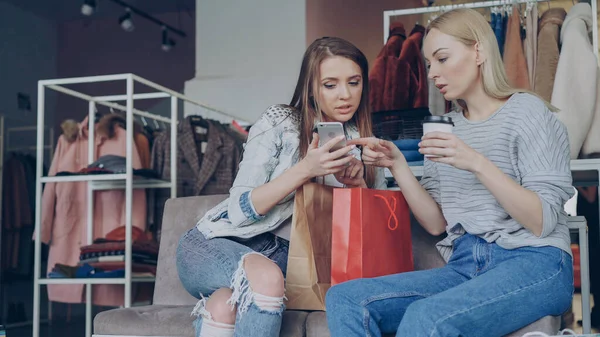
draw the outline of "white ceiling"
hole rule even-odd
[[[84,0],[0,0],[6,2],[42,17],[60,23],[87,18],[81,14],[81,6]],[[188,11],[191,15],[195,16],[195,0],[122,0],[125,2],[149,14],[156,14],[181,11],[184,12]],[[123,13],[124,8],[108,0],[97,0],[99,8],[95,16],[104,18],[109,17],[117,17]]]

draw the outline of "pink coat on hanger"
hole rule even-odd
[[[50,243],[47,272],[50,272],[56,263],[74,266],[79,262],[80,247],[87,244],[87,182],[62,182],[60,183],[47,183],[44,188],[42,201],[41,238],[43,243]],[[125,190],[120,190],[94,191],[93,239],[103,237],[112,230],[125,224]],[[48,175],[53,176],[62,171],[75,172],[88,166],[88,123],[87,118],[79,126],[79,132],[75,140],[70,143],[63,134],[59,139]],[[95,133],[96,158],[105,155],[126,156],[126,130],[115,126],[115,136],[110,139]],[[85,299],[83,285],[48,285],[48,296],[50,301],[70,303],[82,303]],[[93,303],[97,305],[122,306],[124,286],[120,285],[99,285],[93,287]],[[142,230],[146,229],[146,195],[144,190],[133,190],[132,224]],[[133,168],[141,168],[140,156],[135,146],[133,146]]]

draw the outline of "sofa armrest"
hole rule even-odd
[[[156,280],[154,294],[153,303],[160,305],[193,305],[198,301],[184,289],[179,279],[175,261],[177,248],[180,237],[189,229],[193,227],[202,216],[209,210],[227,197],[227,195],[212,195],[210,196],[199,196],[169,199],[165,205],[165,210],[163,215],[161,241],[159,251]]]

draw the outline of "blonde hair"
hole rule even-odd
[[[478,43],[478,49],[482,50],[485,57],[481,66],[481,74],[484,92],[491,97],[498,99],[505,99],[516,93],[528,93],[536,96],[542,100],[551,111],[555,112],[559,110],[553,106],[538,95],[531,91],[512,87],[509,83],[504,66],[495,35],[486,19],[479,13],[473,9],[459,8],[444,13],[431,22],[426,29],[426,35],[434,28],[445,34],[452,36],[467,46],[471,47]],[[465,102],[459,99],[456,103],[464,110],[468,110]]]

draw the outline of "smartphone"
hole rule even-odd
[[[317,125],[317,132],[319,136],[319,147],[322,146],[331,140],[339,136],[345,136],[344,129],[342,123],[338,122],[318,122]],[[330,151],[331,152],[335,151],[342,148],[346,146],[346,138],[336,144]]]

